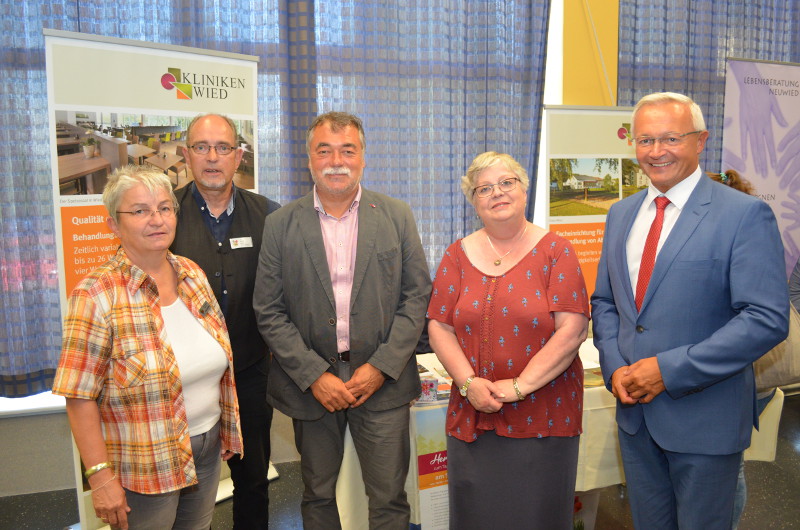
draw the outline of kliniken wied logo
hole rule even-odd
[[[176,98],[180,100],[191,100],[195,98],[202,98],[223,100],[227,99],[231,91],[240,91],[245,89],[246,82],[245,78],[214,74],[186,72],[178,68],[168,68],[168,72],[161,76],[161,85],[165,90],[176,90]]]
[[[177,99],[188,100],[192,99],[192,85],[188,83],[178,82],[181,78],[181,70],[177,68],[168,68],[168,73],[163,74],[161,78],[161,84],[164,89],[169,90],[175,89]]]
[[[628,147],[632,145],[632,136],[630,132],[631,128],[631,123],[623,123],[621,127],[618,129],[617,134],[618,138],[622,140],[627,140]]]

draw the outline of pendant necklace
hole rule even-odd
[[[503,259],[509,255],[512,250],[514,250],[514,246],[520,241],[525,234],[529,225],[526,221],[525,228],[520,236],[515,240],[514,245],[510,250],[500,257],[500,255],[495,248],[487,231],[486,236],[490,246],[494,252],[499,258],[493,261],[495,266],[500,266]]]

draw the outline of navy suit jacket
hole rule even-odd
[[[634,435],[644,422],[655,442],[668,451],[701,454],[731,454],[748,448],[752,426],[757,424],[752,363],[788,335],[788,294],[782,242],[773,213],[767,203],[702,176],[659,253],[640,313],[636,309],[627,265],[626,240],[647,191],[640,192],[614,205],[609,212],[592,306],[594,344],[599,349],[602,372],[610,390],[610,378],[617,369],[648,357],[656,356],[666,390],[648,404],[617,405],[617,423],[623,431]]]

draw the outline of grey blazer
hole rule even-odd
[[[268,402],[293,419],[316,420],[327,412],[310,391],[310,385],[327,371],[337,374],[336,311],[318,213],[313,207],[313,192],[283,207],[268,217],[265,224],[254,294],[254,303],[259,329],[273,354],[268,381]],[[420,394],[420,383],[413,352],[423,328],[431,287],[430,275],[414,219],[409,206],[401,201],[363,189],[358,213],[359,219],[356,260],[350,310],[350,360],[353,371],[367,361],[388,376],[386,382],[363,406],[370,410],[388,410],[408,403]]]

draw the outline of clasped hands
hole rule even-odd
[[[357,407],[361,405],[385,383],[385,377],[382,372],[370,364],[366,363],[356,369],[350,379],[346,382],[330,372],[323,373],[310,387],[312,393],[317,400],[321,404],[331,413],[340,410]]]
[[[492,381],[479,377],[475,377],[470,384],[467,391],[467,398],[470,404],[477,410],[484,413],[494,413],[499,411],[502,407],[504,403],[510,403],[519,401],[513,386],[513,379],[510,378],[496,381]],[[522,382],[518,380],[518,385]]]
[[[659,394],[665,390],[663,381],[656,357],[649,357],[630,365],[618,368],[612,375],[612,393],[621,403],[630,405],[638,403],[646,404],[650,402]]]

